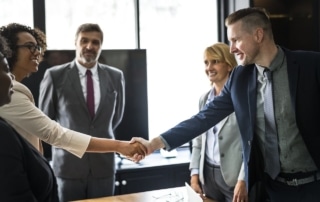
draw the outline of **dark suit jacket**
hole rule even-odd
[[[246,176],[249,176],[249,188],[263,172],[262,160],[259,149],[257,146],[254,131],[256,116],[257,69],[253,64],[246,66],[239,66],[233,71],[220,96],[216,98],[204,109],[190,119],[182,122],[173,128],[162,134],[162,136],[170,146],[170,150],[190,140],[212,127],[229,114],[235,111],[241,134],[243,147],[243,152]],[[297,51],[292,51],[284,49],[287,61],[288,76],[291,100],[291,104],[295,113],[298,128],[309,151],[318,168],[320,168],[320,151],[319,147],[320,137],[320,131],[319,127],[320,123],[319,114],[320,116],[320,53],[315,52]]]
[[[91,118],[88,111],[80,82],[79,73],[74,60],[72,62],[49,68],[46,72],[40,86],[39,108],[51,118],[55,120],[63,126],[70,129],[97,137],[106,138],[114,138],[114,130],[119,124],[122,118],[124,109],[124,79],[123,74],[119,69],[98,63],[98,70],[101,97],[99,106],[93,119]],[[72,179],[86,178],[90,172],[94,178],[99,178],[112,177],[115,173],[115,158],[114,153],[86,153],[81,159],[62,149],[54,148],[53,153],[53,167],[54,171],[57,176]]]
[[[57,187],[55,178],[52,170],[49,164],[35,148],[30,144],[2,119],[0,117],[0,156],[1,160],[0,173],[0,201],[11,202],[36,202],[40,201],[45,202],[51,202],[58,201],[57,194]]]

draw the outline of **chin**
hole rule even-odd
[[[251,64],[244,60],[239,63],[243,66],[247,66],[245,65]]]
[[[36,67],[35,68],[32,72],[33,73],[39,72],[38,71],[38,66]]]

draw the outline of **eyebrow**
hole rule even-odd
[[[25,45],[29,45],[27,44],[33,45],[37,45],[37,43],[31,42],[26,42],[22,44]]]

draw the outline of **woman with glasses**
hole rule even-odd
[[[137,153],[145,155],[146,149],[140,144],[131,144],[128,142],[102,138],[98,138],[67,129],[61,126],[56,122],[47,117],[44,113],[35,106],[32,94],[28,88],[20,82],[31,74],[38,71],[38,66],[46,49],[46,41],[44,33],[37,28],[33,29],[27,26],[15,23],[8,24],[10,25],[0,27],[0,34],[6,38],[12,51],[12,56],[7,58],[12,73],[16,79],[13,81],[15,93],[12,97],[11,103],[0,107],[1,117],[7,121],[14,129],[26,139],[38,150],[42,152],[42,145],[40,139],[50,144],[64,149],[81,158],[85,152],[94,152],[99,153],[112,152],[116,152],[129,157]]]
[[[52,170],[49,164],[38,151],[23,138],[4,120],[0,117],[0,161],[3,163],[0,167],[0,201],[23,201],[34,202],[38,201],[47,202],[58,202],[56,181]],[[6,44],[5,39],[0,36],[0,106],[2,106],[9,103],[13,92],[12,85],[12,78],[6,58],[10,54],[10,50]]]

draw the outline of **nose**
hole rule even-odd
[[[88,42],[90,43],[87,43],[86,48],[88,49],[92,49],[93,45],[92,42]]]
[[[236,52],[237,49],[236,48],[234,44],[232,43],[230,43],[230,53],[232,53],[232,54]]]

